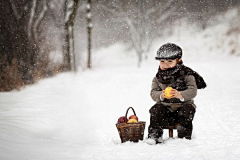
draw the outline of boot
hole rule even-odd
[[[193,129],[188,129],[182,126],[177,126],[178,138],[184,138],[184,137],[189,140],[191,140],[192,130]]]
[[[158,137],[160,138],[147,138],[145,141],[147,144],[154,145],[163,143],[163,141],[162,137]]]
[[[148,138],[146,140],[147,143],[152,145],[162,143],[163,142],[162,137],[163,132],[162,129],[158,130],[159,129],[152,129],[150,126],[149,128],[151,132],[148,134]]]

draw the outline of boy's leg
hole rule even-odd
[[[169,112],[168,109],[161,104],[156,104],[149,110],[150,114],[150,124],[148,128],[148,138],[151,138],[156,140],[162,137],[163,133],[162,125],[166,123],[167,126],[167,116],[166,116],[168,113]]]
[[[195,109],[192,104],[186,104],[184,105],[180,108],[178,112],[179,118],[179,122],[181,125],[180,127],[179,125],[177,129],[178,133],[178,137],[181,138],[185,137],[187,139],[191,139],[192,131],[193,127],[192,122],[194,117],[195,111]]]

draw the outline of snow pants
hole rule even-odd
[[[188,130],[188,136],[192,137],[191,136],[193,127],[192,122],[194,117],[195,111],[195,109],[192,104],[183,104],[181,108],[180,106],[176,111],[172,112],[165,106],[162,104],[156,104],[149,110],[150,114],[150,124],[148,128],[148,137],[150,138],[157,139],[163,135],[163,129],[161,129],[165,126],[174,126],[174,123],[180,123],[180,125]]]

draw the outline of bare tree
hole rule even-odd
[[[6,81],[11,81],[8,87],[1,86],[0,88],[6,88],[3,90],[11,90],[16,84],[20,85],[32,83],[35,81],[39,71],[39,49],[40,51],[38,35],[40,34],[39,30],[40,25],[44,18],[48,9],[48,1],[46,0],[39,1],[37,0],[25,1],[27,0],[10,0],[8,1],[1,1],[1,11],[0,16],[1,22],[0,26],[1,26],[0,32],[1,38],[0,37],[1,42],[0,51],[2,63],[1,64],[1,85],[4,85]],[[17,72],[10,73],[6,66],[17,66]],[[6,58],[8,61],[4,62],[3,60]]]
[[[69,71],[73,68],[75,72],[76,70],[76,64],[74,48],[74,24],[77,11],[79,2],[79,0],[74,0],[69,2],[69,0],[65,0],[64,8],[65,14],[65,23],[64,28],[65,36],[64,53],[64,59],[65,69]]]
[[[104,3],[107,5],[102,6],[105,11],[112,14],[115,20],[119,22],[124,22],[128,27],[131,40],[133,47],[137,54],[138,58],[138,65],[139,67],[142,61],[143,55],[146,57],[151,45],[154,38],[154,34],[159,25],[162,23],[168,18],[173,15],[172,11],[176,10],[174,0],[164,1],[144,1],[140,0],[132,1],[125,1],[117,0],[110,3]]]

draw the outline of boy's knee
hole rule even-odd
[[[153,114],[154,113],[158,112],[160,105],[158,104],[156,104],[150,108],[149,113]]]
[[[156,104],[150,108],[149,113],[152,114],[156,112],[157,110],[157,105]]]
[[[194,115],[195,113],[195,109],[193,105],[191,104],[186,104],[182,106],[178,113],[179,116],[182,116],[189,119],[189,120],[193,120]]]
[[[154,104],[156,105],[152,106],[150,110],[149,109],[150,114],[157,114],[158,113],[159,114],[168,112],[167,111],[166,107],[165,107],[161,104]]]

